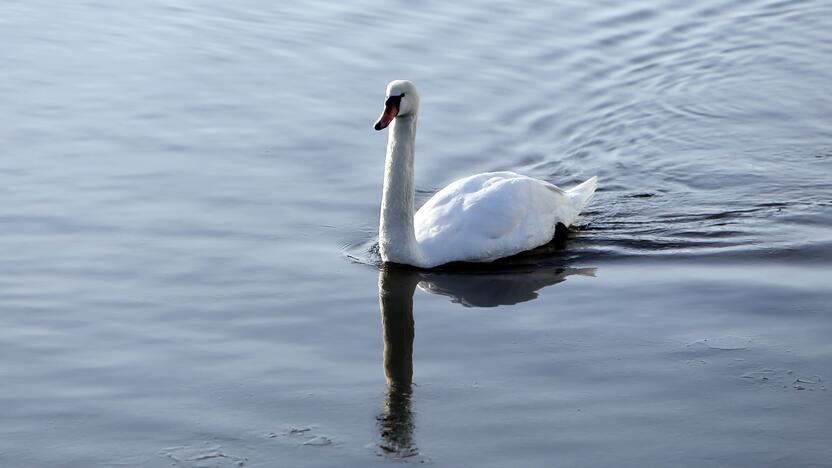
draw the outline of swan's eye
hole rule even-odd
[[[405,92],[400,95],[396,96],[389,96],[386,101],[386,105],[391,105],[391,104],[396,106],[396,108],[399,108],[400,106],[401,99],[405,96]]]

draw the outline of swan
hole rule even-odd
[[[428,269],[452,262],[487,262],[535,248],[552,240],[558,223],[570,226],[593,196],[597,186],[597,176],[593,177],[567,191],[547,182],[508,171],[481,173],[456,180],[435,194],[414,214],[415,197],[414,174],[415,141],[419,96],[414,84],[406,80],[394,80],[387,85],[384,109],[373,129],[380,131],[389,126],[379,230],[379,251],[383,262],[401,264]]]

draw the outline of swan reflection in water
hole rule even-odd
[[[381,440],[379,446],[383,454],[396,458],[411,457],[420,454],[414,440],[414,420],[411,408],[414,330],[413,297],[416,287],[428,292],[450,297],[452,301],[470,307],[491,307],[514,304],[535,299],[539,289],[565,280],[567,276],[576,274],[594,276],[595,268],[577,269],[568,268],[546,269],[531,271],[481,271],[476,274],[453,272],[426,272],[386,264],[379,272],[379,296],[384,344],[383,363],[387,384],[387,391],[383,410],[377,418]]]

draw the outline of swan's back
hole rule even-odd
[[[511,172],[495,172],[474,175],[455,181],[434,195],[415,215],[415,231],[416,239],[429,267],[455,261],[488,261],[518,253],[545,244],[553,238],[557,224],[571,225],[594,193],[596,182],[594,177],[568,192],[546,182]]]

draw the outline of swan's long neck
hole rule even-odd
[[[423,263],[418,245],[416,241],[414,226],[415,200],[414,171],[416,114],[396,117],[391,124],[389,131],[381,209],[379,243],[381,256],[383,261],[419,266]]]

